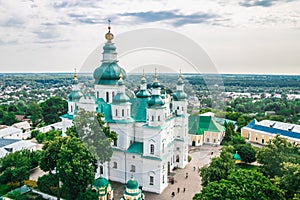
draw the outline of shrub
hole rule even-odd
[[[188,161],[189,163],[192,159],[192,158],[189,154],[188,156]]]
[[[37,188],[37,181],[33,180],[25,180],[24,183],[26,185],[29,187],[33,188]]]
[[[57,185],[58,178],[57,180],[57,175],[53,174],[47,174],[38,178],[37,185],[39,190],[48,194],[52,195],[56,195],[57,189]]]

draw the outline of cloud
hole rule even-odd
[[[243,0],[245,1],[238,3],[242,6],[247,7],[259,6],[264,7],[268,7],[272,6],[277,2],[281,1],[282,2],[288,2],[293,0]]]
[[[53,7],[57,9],[65,8],[82,7],[99,7],[98,2],[93,0],[76,1],[72,1],[68,0],[69,1],[65,1],[57,2],[53,3]]]
[[[182,26],[188,24],[205,23],[214,18],[215,18],[219,16],[215,14],[205,13],[197,13],[186,15],[182,14],[178,14],[178,10],[174,10],[170,11],[160,11],[156,12],[152,11],[144,12],[128,12],[120,14],[118,15],[128,17],[133,17],[139,22],[143,23],[156,22],[161,21],[170,20],[172,25],[176,27]]]
[[[18,27],[23,26],[25,22],[22,20],[14,17],[10,17],[12,18],[9,18],[1,22],[0,21],[0,26],[5,27]]]

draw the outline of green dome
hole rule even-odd
[[[130,101],[129,97],[125,94],[121,93],[117,93],[114,97],[113,99],[113,103],[125,103]]]
[[[82,96],[81,92],[77,91],[73,91],[69,94],[68,99],[70,101],[74,101],[72,102],[76,101],[80,101],[79,100]]]
[[[159,88],[161,86],[159,82],[157,81],[156,81],[152,83],[152,88]]]
[[[101,177],[97,178],[94,182],[94,184],[93,184],[95,188],[98,188],[107,187],[109,183],[108,180],[103,177]]]
[[[160,106],[164,105],[164,101],[163,100],[160,96],[154,95],[152,95],[151,99],[147,102],[149,107],[154,106]]]
[[[132,178],[127,182],[126,187],[128,189],[134,190],[139,189],[139,185],[137,181]]]
[[[122,74],[124,79],[126,78],[126,73],[124,69],[120,67],[119,66],[116,62],[111,62],[113,63],[102,63],[100,67],[97,68],[94,72],[94,74],[95,84],[114,85],[116,84],[119,79],[120,74]]]
[[[137,92],[136,97],[141,98],[147,98],[151,96],[149,92],[146,90],[141,90]]]
[[[116,48],[114,44],[110,42],[106,43],[105,44],[103,47],[104,52],[107,53],[115,53]]]
[[[174,100],[176,101],[185,100],[187,98],[187,94],[185,92],[181,91],[176,91],[175,95],[174,93],[173,96]]]
[[[241,160],[241,158],[239,154],[238,153],[234,153],[236,154],[233,154],[233,159],[236,160]]]
[[[180,78],[177,83],[179,85],[183,85],[184,83],[184,81]]]

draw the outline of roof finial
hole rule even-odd
[[[110,28],[111,21],[109,17],[108,22],[108,29],[110,34],[110,32],[111,26]]]
[[[141,80],[145,80],[145,76],[144,69],[143,70],[142,76]]]
[[[120,79],[118,80],[123,81],[123,78],[122,71],[119,76]]]
[[[111,25],[111,21],[112,20],[108,19],[108,33],[105,34],[105,38],[109,41],[111,41],[114,37],[112,33],[110,32],[111,28],[110,23]]]
[[[180,67],[179,79],[182,79],[182,71]]]
[[[154,82],[158,82],[158,78],[157,80],[158,77],[157,72],[157,68],[155,66],[155,74],[154,78],[155,76]]]
[[[74,80],[77,80],[77,77],[76,68],[74,68],[74,72],[75,70],[74,75]]]

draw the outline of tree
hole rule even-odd
[[[221,152],[220,157],[218,157],[212,158],[212,160],[209,166],[201,168],[200,173],[201,178],[202,176],[202,184],[203,186],[207,186],[210,182],[222,180],[220,179],[226,179],[228,175],[229,171],[235,167],[234,160],[232,159],[232,155],[231,151],[232,151],[231,147],[223,147]]]
[[[251,163],[255,161],[256,159],[256,152],[254,148],[249,144],[238,144],[234,146],[235,148],[235,149],[241,157],[242,161],[246,162],[247,163]]]
[[[298,164],[291,163],[287,162],[288,163],[283,163],[282,172],[283,172],[281,177],[276,176],[275,179],[275,183],[284,193],[285,198],[288,199],[292,199],[298,194],[300,194],[300,165]]]
[[[34,128],[35,127],[39,124],[40,120],[41,122],[42,114],[42,109],[38,103],[34,101],[35,102],[31,102],[28,109],[28,115],[30,115],[30,118]]]
[[[231,141],[233,136],[235,135],[235,125],[231,122],[227,123],[226,120],[224,124],[225,128],[225,135],[223,139],[222,143],[226,143]]]
[[[59,97],[51,97],[48,99],[40,105],[42,109],[42,114],[44,121],[47,124],[51,124],[60,121],[60,119],[59,117],[67,112],[67,108],[68,104],[67,101]]]
[[[237,169],[239,170],[231,170],[227,178],[228,179],[224,179],[217,181],[211,182],[206,186],[202,189],[201,193],[197,194],[193,197],[193,200],[216,200],[214,199],[222,200],[233,199],[231,200],[248,199],[258,199],[267,200],[269,199],[280,200],[284,199],[283,195],[279,188],[272,184],[270,180],[264,176],[259,172],[251,170]]]
[[[59,188],[59,182],[62,181],[62,189],[67,196],[65,197],[68,199],[75,199],[80,196],[80,194],[85,192],[88,185],[92,184],[94,180],[95,172],[96,168],[95,161],[95,157],[90,153],[85,145],[81,142],[79,138],[75,137],[65,136],[67,137],[56,137],[54,140],[46,142],[43,148],[43,152],[41,158],[40,166],[43,171],[48,171],[50,175],[54,169],[58,179],[57,182],[58,189]],[[60,195],[60,189],[58,190],[58,199]]]
[[[105,122],[100,118],[104,117],[100,115],[93,112],[89,112],[82,110],[80,110],[73,123],[76,125],[76,132],[82,141],[86,144],[89,149],[97,158],[100,163],[109,162],[113,153],[111,145],[112,141],[117,139],[116,133],[111,131],[109,127],[105,126]]]
[[[37,166],[33,163],[32,158],[35,157],[31,154],[34,154],[28,150],[23,150],[21,151],[17,151],[13,153],[11,153],[2,158],[0,162],[0,179],[1,183],[15,182],[19,182],[21,186],[23,181],[29,178],[31,168]]]
[[[272,178],[275,176],[281,176],[283,172],[282,171],[282,166],[283,162],[293,162],[291,163],[299,162],[299,148],[295,144],[291,144],[286,138],[283,138],[278,135],[276,135],[272,140],[268,141],[268,143],[266,147],[260,149],[257,154],[257,160],[261,165],[262,163],[261,169],[264,174]]]

